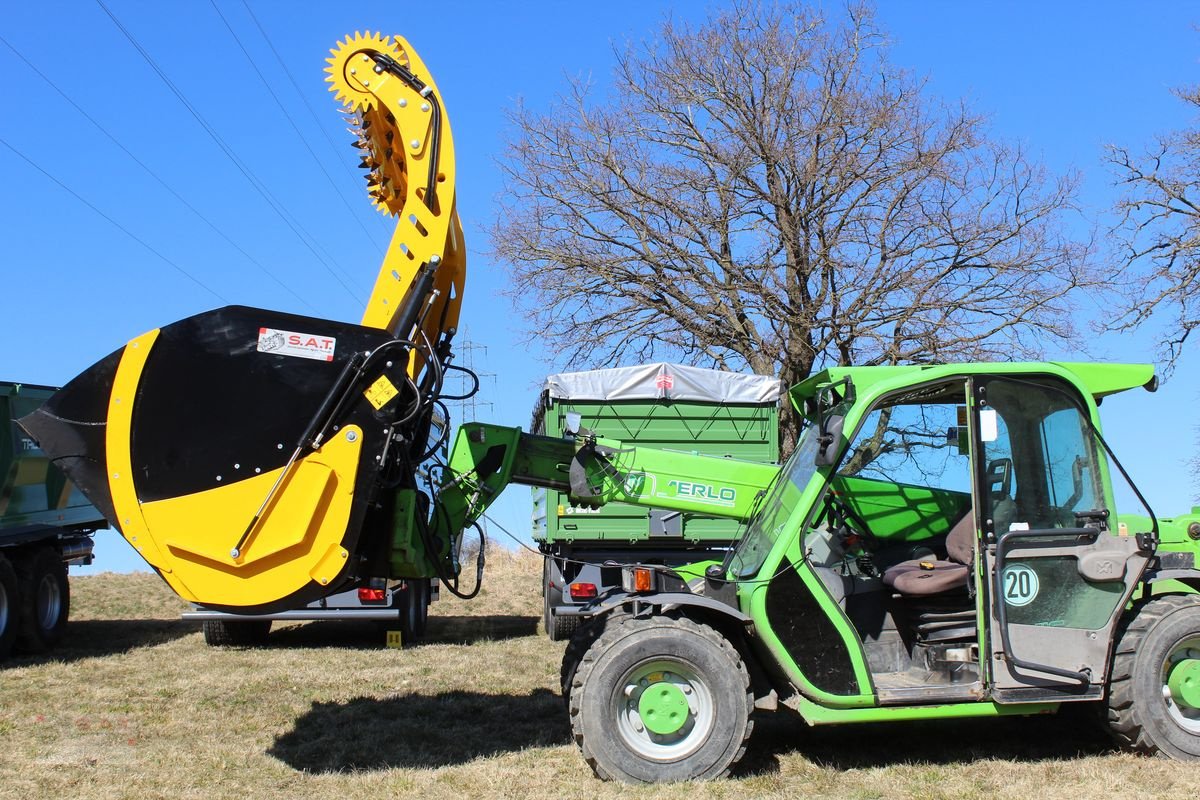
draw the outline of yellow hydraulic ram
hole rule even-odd
[[[436,85],[407,42],[392,37],[354,35],[331,51],[328,81],[353,118],[371,195],[379,208],[399,220],[360,325],[234,305],[197,315],[143,334],[85,371],[20,423],[181,597],[216,609],[267,613],[301,605],[362,577],[427,577],[439,571],[430,559],[448,559],[449,545],[442,541],[406,568],[417,574],[392,575],[388,565],[396,528],[397,495],[416,496],[418,465],[425,459],[431,429],[447,424],[435,412],[460,306],[466,269],[461,227],[455,212],[453,140]]]

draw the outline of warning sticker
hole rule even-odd
[[[378,379],[371,384],[364,393],[365,396],[376,410],[380,410],[391,400],[398,395],[399,392],[386,375],[380,375]]]
[[[304,333],[262,327],[259,331],[257,350],[261,352],[332,362],[336,346],[336,338]]]

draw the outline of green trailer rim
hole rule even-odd
[[[628,671],[616,685],[611,709],[616,721],[618,735],[624,744],[643,758],[666,762],[678,760],[692,754],[708,740],[715,723],[715,705],[712,690],[694,667],[683,659],[659,658],[636,665]]]

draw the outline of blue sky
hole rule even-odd
[[[501,296],[505,272],[489,259],[487,235],[501,187],[496,163],[506,135],[504,113],[519,97],[539,109],[577,73],[606,81],[614,45],[651,38],[664,15],[699,20],[708,6],[686,2],[353,4],[247,1],[270,40],[269,47],[241,0],[215,0],[254,62],[252,66],[210,2],[104,2],[218,134],[282,203],[329,266],[323,265],[267,204],[94,2],[7,4],[1,36],[213,225],[202,222],[2,43],[0,53],[4,81],[0,138],[171,262],[156,256],[8,148],[0,144],[0,219],[5,220],[1,261],[7,293],[0,333],[10,343],[0,364],[0,379],[60,384],[135,335],[194,313],[231,302],[357,322],[392,227],[368,203],[355,154],[322,72],[328,49],[347,34],[365,28],[406,36],[429,66],[442,91],[457,143],[459,207],[471,256],[463,318],[469,338],[488,348],[474,353],[477,368],[497,375],[485,384],[480,419],[525,426],[545,373],[579,366],[545,361],[549,354],[520,343],[525,325]],[[1114,194],[1100,152],[1108,141],[1135,145],[1193,120],[1169,89],[1200,81],[1200,10],[1194,4],[1048,3],[884,3],[878,16],[894,40],[893,61],[929,79],[930,92],[988,113],[994,134],[1024,141],[1052,170],[1080,169],[1085,179],[1083,202],[1090,212],[1108,207]],[[1160,515],[1186,510],[1195,491],[1185,465],[1194,448],[1200,362],[1186,357],[1176,375],[1158,394],[1111,398],[1103,408],[1109,439]],[[1071,359],[1147,360],[1153,356],[1150,334],[1095,339],[1087,351],[1052,354]],[[97,569],[128,570],[141,564],[114,532],[99,535]],[[528,492],[515,487],[495,511],[499,522],[513,531],[528,531]],[[289,120],[255,73],[256,65],[291,116]]]

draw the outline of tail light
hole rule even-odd
[[[359,602],[365,604],[380,604],[386,602],[386,594],[385,589],[381,588],[367,587],[361,587],[357,590]]]
[[[572,583],[569,588],[569,594],[573,600],[587,600],[597,598],[598,591],[596,585],[592,583]]]

